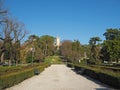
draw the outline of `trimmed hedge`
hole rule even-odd
[[[98,80],[113,87],[119,89],[120,89],[120,76],[113,76],[103,73],[99,73],[99,75],[97,76],[99,76]]]
[[[120,72],[120,67],[113,67],[107,66],[103,65],[105,66],[95,65],[90,65],[90,67],[97,68],[105,69],[108,70],[116,72]]]
[[[120,72],[115,72],[111,71],[98,68],[95,68],[87,66],[74,65],[74,68],[76,72],[78,72],[82,70],[82,74],[84,74],[90,76],[90,77],[100,81],[101,82],[111,86],[115,88],[120,89]]]
[[[67,67],[73,68],[72,67],[74,66],[71,64],[67,63]]]
[[[43,65],[39,66],[27,69],[16,72],[11,73],[7,75],[1,76],[0,79],[0,90],[10,87],[21,82],[26,79],[31,77],[35,74],[34,71],[36,69],[40,71],[41,73],[44,69],[45,68],[49,66],[46,64],[41,64]]]

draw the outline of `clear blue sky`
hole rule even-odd
[[[57,36],[61,37],[62,40],[72,40],[77,39],[83,44],[87,44],[90,38],[91,37],[98,36],[102,39],[104,39],[103,33],[105,32],[107,28],[120,28],[120,0],[6,0],[5,3],[5,7],[9,8],[10,11],[12,15],[16,17],[25,24],[27,29],[30,30],[31,33],[29,34],[35,34],[39,36],[44,35],[51,35],[55,37]]]

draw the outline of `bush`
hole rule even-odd
[[[77,72],[81,70],[82,70],[83,67],[83,72],[81,73],[89,76],[90,76],[90,77],[98,80],[102,82],[103,83],[107,84],[115,88],[120,88],[120,72],[115,72],[107,70],[102,68],[101,70],[101,68],[97,68],[86,66],[74,65],[76,73]]]
[[[87,64],[95,65],[96,63],[95,59],[93,58],[89,58],[91,59],[87,59]]]
[[[109,70],[111,72],[112,71],[116,72],[120,72],[120,68],[118,67],[104,66],[106,65],[102,66],[104,65],[100,66],[102,65],[89,65],[90,67],[103,69],[105,70]]]
[[[85,69],[84,74],[85,74],[91,77],[91,78],[98,79],[98,75],[99,73],[93,70],[87,69]]]
[[[69,63],[67,63],[67,67],[73,68],[73,64]]]
[[[36,67],[28,68],[27,69],[23,68],[24,69],[17,72],[14,72],[0,77],[0,90],[3,89],[7,88],[19,83],[24,80],[33,76],[34,74],[34,69],[36,69],[40,71],[41,73],[44,69],[45,68],[49,65],[45,64],[41,64],[41,65]]]
[[[0,82],[1,86],[0,84],[0,89],[2,89],[13,86],[13,85],[17,84],[22,81],[25,80],[25,79],[30,77],[34,75],[33,70],[31,69],[27,70],[26,70],[15,73],[10,73],[12,74],[5,75],[1,77],[0,76],[0,80],[1,84]]]
[[[27,56],[26,61],[27,63],[31,63],[32,61],[32,56]],[[33,60],[34,60],[34,59],[33,58]]]
[[[76,65],[74,67],[75,71],[77,71],[81,70],[81,67],[80,67]]]
[[[114,76],[113,74],[113,76],[103,73],[99,73],[98,77],[99,76],[98,80],[99,78],[99,82],[100,81],[104,83],[107,84],[116,88],[120,88],[120,77]]]

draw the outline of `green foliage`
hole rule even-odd
[[[32,67],[24,68],[20,67],[22,68],[18,67],[20,68],[15,67],[17,68],[17,72],[16,69],[15,71],[13,70],[13,72],[12,73],[8,73],[4,75],[0,76],[0,90],[7,88],[19,83],[24,80],[33,76],[34,74],[34,70],[36,69],[40,71],[41,73],[44,69],[44,68],[48,67],[48,64],[39,64],[41,65],[36,65]],[[15,69],[15,68],[11,68],[11,69]]]
[[[99,43],[101,41],[100,37],[92,37],[91,39],[90,37],[89,44],[92,45],[96,45],[97,41]]]
[[[26,61],[27,63],[31,63],[32,61],[32,56],[27,56]]]
[[[53,44],[54,44],[55,38],[51,36],[47,35],[43,35],[45,36],[41,36],[39,39],[39,40],[38,44],[41,49],[43,49],[41,50],[45,52],[43,52],[44,56],[48,56],[53,55],[54,50],[55,48]]]
[[[91,39],[90,37],[89,44],[91,46],[90,53],[90,58],[88,63],[91,64],[92,64],[95,63],[93,64],[97,63],[100,57],[100,53],[99,55],[100,51],[100,47],[99,43],[101,40],[99,37],[92,37]],[[97,43],[98,41],[98,44],[95,43]]]
[[[108,66],[104,65],[90,65],[90,67],[101,69],[102,69],[115,72],[120,72],[120,68],[119,67],[111,66],[106,65]]]
[[[30,70],[26,70],[19,72],[15,73],[11,73],[11,74],[0,77],[0,81],[2,81],[2,84],[1,82],[2,85],[0,85],[1,86],[0,89],[7,88],[7,87],[11,87],[11,86],[16,84],[24,80],[25,79],[30,77],[34,75],[33,71],[31,70],[33,69],[28,69]]]
[[[61,47],[60,46],[61,55],[68,59],[69,59],[72,53],[72,41],[66,40],[64,42],[63,40]]]
[[[45,58],[45,62],[49,64],[63,64],[63,63],[59,56],[49,56]]]
[[[87,64],[96,64],[96,60],[92,57],[88,59],[87,60]]]
[[[0,69],[0,76],[3,76],[14,72],[18,72],[24,70],[24,69],[28,69],[36,67],[40,65],[42,66],[47,64],[42,63],[38,64],[36,64],[38,63],[34,64],[32,67],[31,64],[26,64],[15,66],[10,66],[12,67],[7,66],[3,67],[5,66],[1,66]]]
[[[72,50],[75,51],[79,52],[80,48],[80,46],[81,46],[79,41],[78,40],[74,40],[74,42],[72,44]]]
[[[83,46],[82,46],[78,40],[71,41],[67,40],[66,40],[64,41],[63,41],[60,49],[62,56],[64,56],[67,60],[69,62],[75,62],[73,63],[79,62],[79,59],[84,57],[84,54],[85,50]]]
[[[114,71],[111,70],[114,68],[108,68],[110,69],[103,67],[105,68],[100,68],[97,66],[93,67],[85,65],[74,65],[75,71],[78,73],[84,74],[89,76],[100,81],[113,87],[119,89],[120,87],[120,74],[119,70],[114,72]],[[73,65],[72,62],[71,65]]]
[[[73,68],[74,66],[75,65],[71,63],[67,63],[67,67]]]
[[[120,30],[118,29],[107,29],[107,30],[104,34],[104,35],[106,38],[106,39],[103,44],[103,47],[101,51],[102,57],[100,57],[104,60],[111,62],[116,61],[114,62],[119,62],[120,56]]]
[[[14,66],[10,66],[12,67],[4,66],[6,67],[2,66],[0,68],[0,76],[8,74],[12,72],[15,72],[21,70],[23,68],[20,66],[16,66],[18,67]]]
[[[43,56],[42,50],[38,47],[36,47],[34,58],[34,62],[43,62],[44,54]]]
[[[89,59],[90,58],[85,58],[81,59],[82,60],[78,63],[82,65],[87,65],[87,63]]]
[[[120,29],[118,29],[114,28],[116,29],[109,28],[111,29],[107,29],[105,33],[103,35],[105,36],[106,40],[120,40]]]

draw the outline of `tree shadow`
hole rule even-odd
[[[98,85],[102,87],[100,88],[95,88],[95,90],[117,90],[112,88],[114,87],[111,87],[95,79],[88,76],[84,74],[79,71],[74,70],[76,69],[70,69],[73,71],[78,75],[80,75],[85,78],[97,84],[100,84]]]
[[[104,88],[95,88],[95,90],[114,90],[116,89],[112,89]]]

